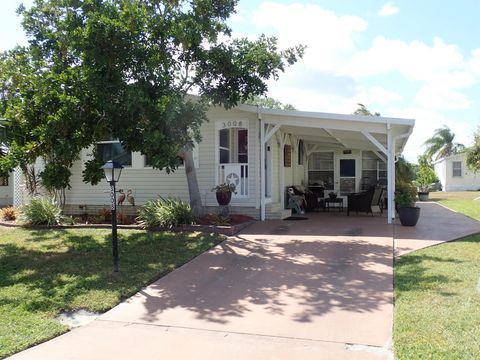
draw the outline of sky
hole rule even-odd
[[[380,112],[382,116],[416,119],[415,128],[403,152],[409,161],[416,162],[417,156],[424,152],[423,142],[430,137],[435,129],[447,125],[456,135],[455,141],[469,146],[473,141],[473,134],[480,123],[480,43],[477,38],[480,33],[480,0],[424,0],[420,1],[350,0],[262,1],[240,0],[235,14],[228,20],[235,36],[246,36],[253,39],[262,34],[277,36],[280,49],[302,43],[307,46],[303,59],[280,75],[279,80],[269,82],[269,96],[293,105],[299,110],[352,114],[361,102],[373,112]],[[0,51],[10,49],[16,44],[27,44],[15,10],[21,0],[0,0]],[[28,8],[33,0],[22,0]]]

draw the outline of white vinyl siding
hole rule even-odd
[[[217,169],[215,165],[215,120],[220,119],[230,119],[247,118],[250,123],[249,128],[248,140],[251,145],[249,155],[249,199],[233,199],[231,206],[256,206],[256,195],[258,172],[256,159],[258,151],[257,146],[258,126],[255,114],[247,114],[238,110],[227,111],[218,108],[208,111],[207,116],[210,121],[203,123],[201,129],[202,140],[193,154],[196,168],[196,173],[200,191],[202,202],[208,206],[217,206],[215,195],[211,190],[215,185],[215,176]],[[145,166],[145,157],[137,152],[132,152],[132,166],[123,170],[117,188],[126,190],[131,189],[138,205],[144,204],[147,200],[154,199],[159,195],[164,197],[169,196],[175,196],[185,201],[189,201],[188,187],[184,167],[179,168],[170,174]],[[66,192],[67,204],[108,205],[110,202],[108,185],[104,179],[96,187],[82,182],[83,163],[88,159],[89,149],[84,149],[81,154],[81,159],[72,166],[71,189]]]

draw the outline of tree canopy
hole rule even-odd
[[[269,109],[292,110],[297,110],[294,106],[288,103],[285,104],[281,102],[280,101],[270,97],[266,97],[254,96],[255,97],[249,99],[245,101],[245,104],[257,106]]]
[[[199,129],[208,106],[219,105],[229,108],[240,102],[267,93],[267,79],[276,79],[287,66],[296,62],[303,54],[303,45],[279,51],[275,37],[260,36],[255,42],[244,38],[233,39],[226,21],[235,10],[237,0],[183,0],[171,1],[149,0],[36,0],[30,9],[18,8],[30,44],[0,54],[0,117],[5,118],[6,137],[4,141],[9,150],[0,160],[0,170],[5,171],[34,162],[41,155],[46,161],[46,168],[41,174],[43,182],[53,189],[69,187],[70,168],[82,150],[100,140],[119,139],[126,149],[148,155],[153,168],[172,171],[179,165],[178,154],[183,147],[200,138]],[[94,149],[84,171],[84,180],[94,184],[100,180],[99,168],[101,162]],[[198,93],[198,98],[189,97],[190,92]]]
[[[466,163],[472,170],[476,171],[480,170],[480,126],[475,133],[474,136],[474,142],[472,146],[467,149]]]
[[[431,158],[435,155],[435,160],[456,154],[461,150],[465,148],[463,144],[458,143],[454,142],[455,134],[446,125],[441,128],[435,129],[433,136],[425,141],[424,144],[426,148],[425,154]]]

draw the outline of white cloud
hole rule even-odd
[[[326,10],[317,5],[311,4],[300,4],[296,3],[287,5],[270,2],[264,2],[255,10],[252,21],[256,26],[264,31],[269,30],[279,38],[279,46],[283,47],[295,45],[301,43],[308,46],[302,63],[310,69],[335,72],[341,64],[346,62],[351,54],[357,50],[355,43],[356,37],[367,29],[368,23],[363,19],[357,16],[338,16],[334,12]]]
[[[366,50],[357,52],[352,58],[350,62],[342,70],[343,73],[358,78],[386,74],[390,72],[397,71],[410,80],[421,81],[429,81],[449,72],[465,68],[465,63],[462,55],[458,50],[457,46],[445,44],[441,38],[434,38],[432,47],[420,41],[413,41],[409,43],[399,40],[391,40],[379,35],[374,40],[372,46]]]
[[[432,83],[421,87],[416,96],[417,103],[422,107],[440,110],[452,110],[467,109],[471,107],[471,102],[462,92],[451,90],[443,84]]]
[[[382,8],[379,12],[379,15],[383,17],[386,17],[394,15],[398,13],[399,12],[399,8],[394,5],[393,2],[387,2]]]

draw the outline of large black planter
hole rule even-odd
[[[420,208],[418,207],[399,207],[398,209],[398,213],[400,221],[403,226],[415,226],[417,223],[419,219],[420,213]]]
[[[420,201],[428,201],[429,199],[429,193],[428,191],[426,192],[418,192],[418,196]]]
[[[216,192],[216,198],[219,205],[224,206],[225,206],[229,204],[231,200],[232,194],[231,192]]]

